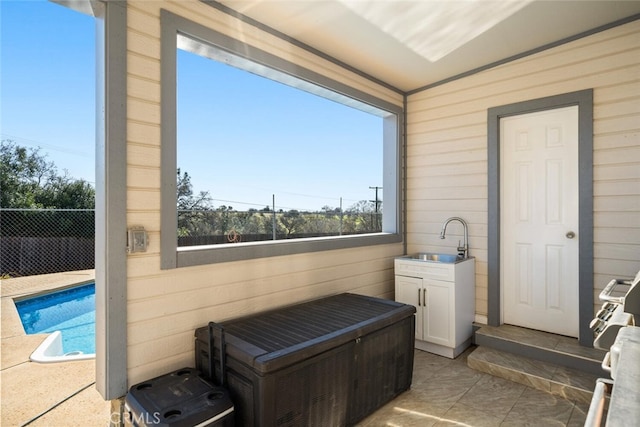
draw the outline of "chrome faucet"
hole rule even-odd
[[[445,235],[447,226],[451,221],[459,221],[463,225],[464,231],[464,242],[463,246],[460,246],[460,242],[458,242],[458,248],[457,246],[458,255],[464,259],[468,258],[469,254],[468,241],[468,227],[466,221],[459,217],[449,217],[444,223],[440,235],[440,239],[445,239]]]

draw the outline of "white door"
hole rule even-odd
[[[574,106],[509,117],[500,120],[500,149],[501,153],[500,194],[501,287],[503,323],[516,325],[574,337],[578,336],[578,198],[578,107]]]

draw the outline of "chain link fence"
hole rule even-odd
[[[78,270],[95,268],[95,210],[41,209],[12,209],[0,208],[0,276],[15,277]]]
[[[16,277],[95,268],[95,210],[46,209],[16,209],[0,208],[0,276]],[[187,246],[290,239],[310,237],[334,236],[381,232],[382,213],[366,212],[305,212],[291,211],[287,212],[210,210],[206,211],[178,211],[178,246]]]
[[[372,233],[378,233],[382,231],[382,212],[341,212],[337,210],[317,212],[310,212],[288,211],[284,212],[262,211],[240,211],[220,209],[214,210],[178,210],[178,247],[190,246],[249,242],[317,237],[350,235]]]

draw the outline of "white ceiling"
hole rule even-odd
[[[622,0],[584,0],[578,1],[556,0],[294,0],[217,0],[222,4],[243,14],[403,91],[411,91],[443,80],[585,32],[640,13],[640,1]]]

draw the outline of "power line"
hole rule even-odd
[[[315,195],[300,193],[292,192],[281,190],[277,190],[254,186],[250,185],[234,183],[233,186],[238,187],[249,188],[249,189],[262,191],[273,194],[274,193],[280,195],[290,195],[302,197],[311,198],[317,200],[335,201],[340,199],[342,197],[326,196]],[[343,199],[343,201],[354,202],[358,202],[362,199]],[[243,203],[245,204],[251,204],[253,203]],[[242,203],[244,202],[236,202],[238,203]]]
[[[263,203],[262,204],[246,202],[218,199],[210,199],[213,201],[228,203],[238,204],[245,205],[254,206],[258,206],[263,207],[268,206],[268,202],[267,204]]]
[[[94,156],[85,151],[78,150],[57,145],[45,143],[38,141],[4,133],[2,133],[2,139],[6,139],[14,141],[20,144],[27,145],[36,146],[39,148],[45,148],[51,151],[57,151],[65,153],[77,155],[90,158]]]
[[[249,202],[235,201],[231,200],[215,199],[210,199],[213,201],[243,205],[262,207],[262,208],[267,207],[271,208],[270,203],[261,203],[263,204]],[[287,210],[308,211],[312,211],[312,209],[301,208],[284,206],[276,205],[276,209]]]
[[[254,206],[263,208],[266,207],[272,208],[271,203],[263,203],[247,202],[235,200],[219,199],[215,198],[211,198],[210,201],[220,202],[230,204],[239,205]],[[302,212],[308,211],[309,212],[315,212],[320,210],[320,208],[312,209],[295,207],[276,205],[275,208],[282,210],[296,210]]]

